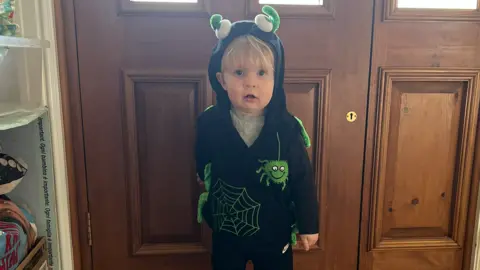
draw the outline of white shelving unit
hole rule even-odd
[[[17,0],[14,20],[20,26],[18,36],[12,37],[0,36],[0,150],[14,157],[24,160],[28,167],[27,173],[20,184],[8,195],[15,203],[27,206],[35,217],[39,235],[47,238],[48,263],[50,269],[68,270],[73,268],[67,181],[62,112],[60,93],[53,4],[53,0]]]
[[[48,48],[50,47],[50,43],[49,41],[31,38],[16,37],[0,36],[0,47],[15,48]]]
[[[0,107],[3,108],[3,113],[0,114],[0,131],[4,131],[8,130],[27,125],[46,113],[49,110],[45,107],[41,107],[30,109],[23,108],[6,103],[2,104],[0,102]]]

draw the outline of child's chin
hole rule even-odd
[[[244,112],[253,113],[262,113],[264,109],[260,106],[240,106],[235,108],[237,109]]]
[[[258,104],[246,104],[244,107],[244,109],[248,110],[257,111],[262,110],[265,108]]]

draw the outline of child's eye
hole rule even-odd
[[[238,76],[242,76],[244,74],[243,70],[236,70],[235,69],[234,74]]]
[[[264,70],[260,70],[258,73],[259,76],[265,76],[266,75],[266,71]]]

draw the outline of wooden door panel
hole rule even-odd
[[[480,154],[475,152],[475,142],[477,134],[479,93],[478,83],[480,67],[480,43],[478,23],[478,12],[472,10],[408,9],[397,7],[397,0],[385,0],[376,2],[372,52],[371,85],[369,105],[369,121],[366,153],[362,229],[360,245],[360,269],[420,269],[424,270],[443,269],[468,269],[470,261],[471,239],[473,217],[466,214],[475,210],[478,179],[472,177],[474,158]]]
[[[197,208],[197,200],[199,193],[198,185],[193,180],[196,174],[194,155],[194,139],[196,118],[206,99],[212,95],[207,89],[207,74],[184,71],[178,73],[149,71],[125,71],[124,76],[124,132],[128,149],[126,153],[127,187],[130,193],[129,204],[130,235],[132,247],[132,255],[192,253],[207,252],[207,244],[205,232],[196,222]]]
[[[287,100],[287,109],[302,121],[306,130],[310,137],[312,146],[307,150],[311,160],[315,167],[317,163],[316,161],[321,159],[322,150],[321,143],[325,141],[324,134],[325,126],[323,125],[326,117],[327,107],[325,103],[328,91],[328,84],[330,75],[328,70],[287,70],[285,78],[285,89]],[[321,168],[315,168],[315,173],[320,180],[320,172]],[[319,162],[320,167],[323,165]]]
[[[457,162],[458,132],[462,119],[460,113],[463,101],[463,83],[418,83],[419,92],[415,88],[415,82],[405,82],[392,85],[391,112],[389,126],[391,127],[388,138],[386,158],[386,169],[384,203],[385,207],[383,213],[384,217],[383,222],[382,238],[414,238],[433,237],[438,238],[451,237],[450,216],[452,210],[452,189],[457,181],[454,172]],[[439,92],[445,87],[446,93]]]
[[[314,174],[319,203],[319,240],[316,246],[308,253],[304,253],[295,247],[295,269],[321,269],[324,263],[321,259],[325,250],[325,240],[326,232],[325,228],[327,215],[326,190],[325,164],[322,150],[325,142],[325,125],[326,111],[327,107],[325,103],[328,91],[329,70],[312,70],[306,71],[294,70],[287,70],[285,76],[285,89],[287,97],[287,107],[290,112],[301,119],[310,137],[312,146],[307,149],[314,169]]]
[[[450,248],[455,253],[457,249],[463,247],[463,237],[466,221],[466,200],[471,182],[471,174],[474,150],[475,126],[478,116],[479,89],[475,87],[480,74],[475,71],[458,72],[432,69],[421,71],[395,70],[382,70],[382,80],[378,107],[382,107],[375,124],[379,133],[375,137],[376,145],[373,185],[374,189],[372,209],[370,251],[385,250],[429,248]]]
[[[312,147],[307,150],[311,159],[314,171],[317,193],[320,194],[322,181],[321,175],[318,170],[321,166],[315,166],[316,162],[315,158],[319,153],[321,148],[316,146],[322,141],[317,139],[317,131],[322,127],[318,126],[319,118],[322,114],[320,110],[322,106],[318,106],[320,97],[320,86],[318,83],[306,82],[295,82],[287,79],[285,86],[285,89],[287,97],[287,106],[290,112],[291,112],[302,120],[307,131],[311,137]],[[321,253],[317,246],[308,254],[304,254],[303,258],[298,258],[297,253],[303,252],[296,248],[294,249],[295,253],[295,263],[302,269],[319,269],[322,262],[318,261],[314,264],[306,264],[305,260],[309,258],[318,258]],[[319,216],[321,222],[324,206],[320,202],[319,205]],[[320,243],[324,237],[324,232],[320,231]]]
[[[403,270],[407,269],[424,270],[428,270],[432,269],[439,270],[451,270],[453,265],[458,265],[461,261],[461,252],[457,252],[445,250],[439,250],[425,251],[420,253],[409,251],[403,251],[391,251],[387,253],[383,252],[374,253],[373,258],[373,264],[370,269],[381,270]]]
[[[166,270],[209,269],[208,233],[196,223],[196,202],[199,192],[195,179],[193,156],[193,135],[195,118],[212,100],[207,88],[206,67],[215,38],[208,26],[206,16],[191,15],[188,19],[180,18],[151,17],[141,12],[133,14],[118,13],[117,1],[82,1],[75,1],[79,62],[79,73],[81,85],[86,168],[93,241],[92,251],[93,269],[150,269],[161,268]],[[136,110],[134,105],[139,105],[144,109]],[[168,166],[158,165],[164,160]],[[160,135],[170,143],[162,141]],[[174,24],[176,31],[171,31]]]

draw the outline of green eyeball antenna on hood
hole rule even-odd
[[[258,28],[265,32],[271,32],[275,33],[279,29],[280,23],[280,17],[277,11],[271,6],[266,5],[262,7],[262,12],[265,14],[259,14],[256,16],[254,21]],[[221,40],[226,38],[230,33],[232,26],[231,20],[224,19],[222,15],[218,14],[213,14],[210,19],[210,24],[211,28],[215,31],[217,38]]]
[[[280,24],[280,17],[278,13],[273,7],[266,5],[267,6],[263,6],[262,11],[265,14],[260,14],[255,17],[255,22],[256,24],[262,31],[267,32],[271,32],[275,33],[279,28]]]
[[[211,16],[210,21],[210,25],[213,30],[214,30],[217,37],[220,40],[225,38],[229,35],[231,28],[232,23],[228,20],[224,19],[223,18],[220,14],[215,14]]]

